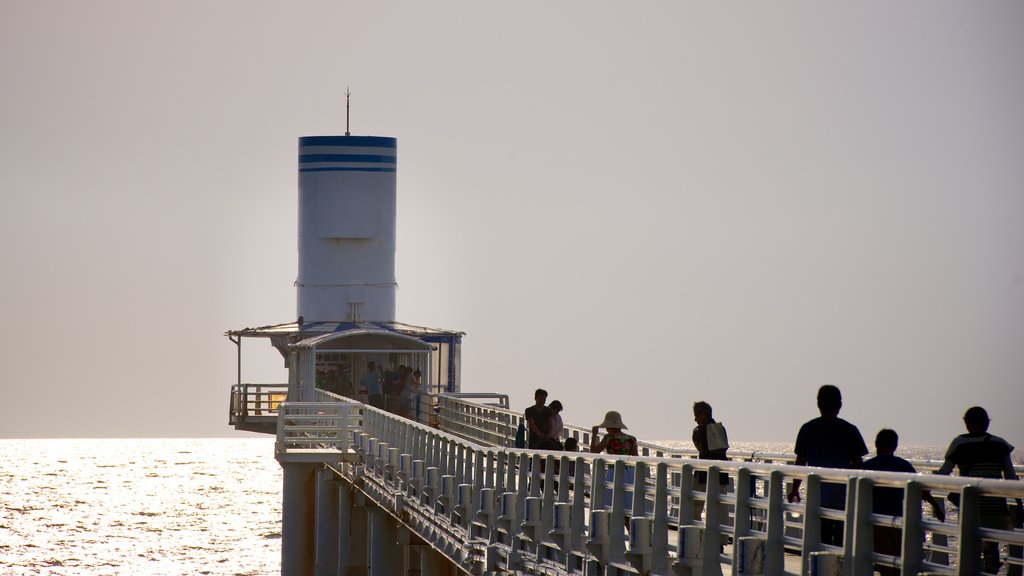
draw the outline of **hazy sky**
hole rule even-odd
[[[235,349],[222,332],[295,319],[297,138],[344,133],[344,92],[352,87],[352,133],[398,137],[398,319],[403,322],[464,331],[464,390],[506,392],[521,409],[540,385],[565,404],[565,421],[592,426],[614,408],[640,438],[688,439],[693,400],[708,400],[735,440],[792,441],[801,422],[816,415],[814,394],[823,382],[842,388],[845,416],[870,440],[881,426],[895,427],[905,443],[943,444],[962,431],[961,415],[973,403],[990,409],[994,433],[1024,444],[1024,2],[716,3],[714,7],[682,2],[357,3],[335,2],[45,2],[0,0],[0,286],[2,414],[0,436],[228,436],[228,393],[235,378]],[[246,382],[285,382],[280,357],[263,341],[246,341]]]

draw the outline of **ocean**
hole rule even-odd
[[[273,437],[233,439],[85,439],[5,440],[0,456],[0,575],[173,575],[260,576],[280,574],[281,502],[281,472],[273,452]]]
[[[230,439],[55,439],[7,440],[0,456],[0,575],[146,575],[277,576],[280,572],[281,518],[281,472],[273,454],[274,437]],[[729,452],[734,455],[756,452],[785,452],[793,448],[789,444],[735,442]],[[944,446],[908,446],[897,453],[907,459],[941,459]],[[689,442],[676,441],[663,444],[689,448]]]

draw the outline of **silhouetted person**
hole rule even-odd
[[[528,438],[527,447],[531,449],[542,449],[542,444],[549,436],[551,429],[553,417],[553,413],[549,406],[545,405],[548,394],[544,389],[537,389],[535,392],[535,404],[527,408],[524,413],[527,424]]]
[[[714,448],[710,447],[716,440],[714,434],[709,442],[708,426],[712,424],[721,425],[714,420],[712,406],[703,400],[694,403],[693,408],[694,420],[697,424],[692,433],[692,441],[698,452],[698,458],[705,460],[727,460],[727,446],[723,447],[716,444]],[[706,492],[708,488],[708,472],[696,471],[695,476],[696,484],[693,488],[698,491]],[[728,475],[724,473],[719,473],[717,489],[723,494],[729,481]],[[705,502],[699,500],[694,502],[693,510],[694,519],[700,519]],[[727,506],[723,505],[722,509],[726,516],[722,516],[723,520],[727,515]],[[722,429],[724,433],[724,425]]]
[[[838,417],[842,404],[841,391],[833,385],[823,385],[818,390],[817,403],[821,416],[807,422],[800,428],[795,445],[796,465],[802,465],[835,468],[861,468],[863,456],[869,452],[857,427]],[[821,487],[821,507],[837,510],[845,510],[846,486],[822,482]],[[821,518],[821,542],[835,546],[843,546],[843,521]],[[799,488],[802,480],[796,478],[788,495],[789,502],[800,501]]]
[[[578,444],[578,440],[574,437],[569,437],[564,441],[563,448],[564,452],[578,452],[579,449]],[[568,475],[571,487],[575,474],[575,461],[570,458],[568,466]],[[555,470],[556,474],[560,471],[560,463],[556,461],[556,466]]]
[[[936,474],[950,475],[955,465],[961,476],[1001,479],[1018,479],[1011,460],[1012,446],[1003,439],[987,433],[990,420],[985,408],[975,406],[968,409],[963,417],[967,432],[954,438],[946,452],[944,462]],[[1012,531],[1014,522],[1011,516],[1005,498],[982,496],[979,500],[980,523],[982,527]],[[994,573],[998,571],[1000,564],[998,543],[993,541],[983,541],[984,571]],[[1021,546],[1010,546],[1010,555],[1021,559]],[[1021,499],[1016,499],[1017,524],[1022,513]],[[1007,574],[1021,574],[1021,566],[1011,565]]]
[[[875,439],[876,456],[864,462],[862,468],[866,470],[912,473],[917,471],[910,462],[894,455],[898,445],[898,435],[893,429],[881,429]],[[891,487],[874,487],[872,498],[873,513],[898,517],[902,517],[904,512],[904,489]],[[878,552],[899,557],[902,549],[902,529],[892,526],[874,525],[873,530],[874,550]],[[932,507],[940,521],[944,521],[944,511],[942,505],[926,490],[922,496]],[[881,576],[897,576],[901,573],[898,568],[876,565],[875,568]]]

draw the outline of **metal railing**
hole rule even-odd
[[[287,399],[288,384],[256,384],[247,383],[232,385],[229,406],[229,423],[233,425],[248,418],[265,416],[276,417],[279,405]]]
[[[322,450],[329,449],[347,453],[352,447],[353,433],[362,427],[362,405],[358,403],[330,401],[311,403],[283,402],[279,405],[276,450],[279,454],[294,450]]]
[[[431,394],[432,400],[438,411],[438,426],[442,429],[470,440],[488,445],[513,447],[519,423],[524,421],[524,413],[487,404],[476,403],[460,395]],[[641,456],[684,458],[698,458],[697,450],[690,448],[674,448],[647,441],[638,440],[638,451]],[[793,453],[757,451],[748,453],[732,452],[729,460],[750,462],[783,464],[793,464],[797,457]],[[586,451],[590,443],[591,428],[565,423],[565,438],[576,437],[582,451]],[[908,461],[920,472],[933,472],[942,465],[942,461],[913,459]],[[1018,476],[1024,477],[1024,465],[1015,465]]]
[[[762,573],[807,573],[811,563],[841,556],[850,560],[847,574],[871,574],[873,565],[895,566],[908,573],[980,574],[982,538],[1013,550],[1024,544],[1024,532],[982,528],[978,505],[980,497],[1024,498],[1024,482],[815,468],[787,465],[658,457],[628,457],[521,450],[491,446],[465,439],[468,432],[490,438],[508,431],[510,415],[500,414],[488,425],[494,407],[479,407],[476,412],[450,406],[441,398],[441,425],[457,425],[452,434],[369,407],[363,407],[362,428],[353,429],[355,450],[362,456],[360,464],[340,464],[338,471],[437,548],[472,573],[506,570],[547,574],[612,572],[720,574],[723,564],[737,574]],[[951,492],[962,495],[957,521],[939,522],[926,514],[921,502],[925,489],[939,497]],[[872,513],[874,486],[902,488],[905,504],[902,518]],[[873,551],[872,532],[880,526],[902,529],[902,556],[888,556]],[[821,507],[819,487],[831,481],[847,487],[845,511]],[[840,520],[845,524],[841,547],[823,543],[819,526],[821,518]],[[715,479],[720,472],[729,476],[728,490],[702,490],[693,477],[698,470]],[[787,489],[796,478],[804,482],[803,502],[786,503]],[[786,550],[798,551],[800,556],[786,556]]]

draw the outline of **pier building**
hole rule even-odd
[[[996,541],[1002,549],[1003,573],[1019,573],[1024,532],[982,527],[979,505],[982,498],[1024,499],[1024,482],[928,475],[939,463],[915,462],[922,475],[794,466],[792,454],[739,454],[729,461],[696,460],[696,453],[641,442],[640,457],[518,449],[513,442],[523,414],[510,411],[506,394],[462,391],[460,371],[462,332],[401,324],[395,317],[396,193],[397,139],[346,135],[299,138],[299,240],[296,322],[227,331],[236,348],[239,377],[230,390],[229,423],[237,429],[273,434],[283,482],[282,572],[285,576],[510,574],[657,575],[822,574],[868,576],[877,568],[894,567],[906,574],[982,574],[982,540]],[[424,377],[409,409],[400,414],[367,403],[368,363],[387,371],[403,366],[419,369]],[[243,383],[243,340],[264,339],[280,353],[288,370],[287,383]],[[902,516],[876,515],[871,504],[876,486],[897,489],[905,496]],[[897,556],[875,552],[872,533],[880,527],[900,529],[901,551]],[[921,501],[926,490],[937,496],[958,495],[959,505],[940,522]],[[822,507],[818,491],[824,482],[847,486],[845,511]],[[727,475],[728,490],[701,491],[693,480],[696,472]],[[819,532],[822,518],[844,522],[842,545],[825,544]],[[805,489],[802,501],[789,504],[784,496],[796,479]],[[589,446],[590,430],[568,424],[566,434]],[[694,502],[703,502],[703,516],[694,516]]]

